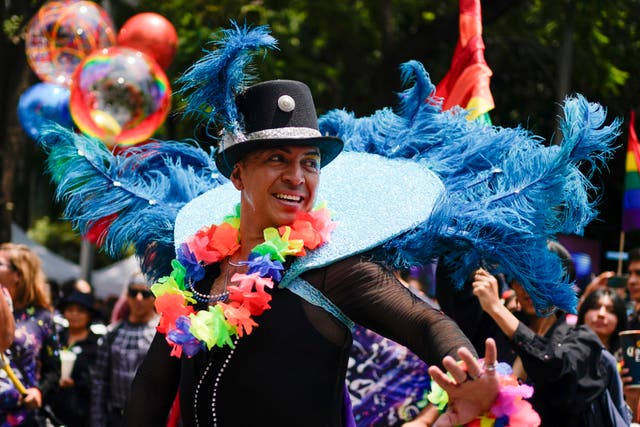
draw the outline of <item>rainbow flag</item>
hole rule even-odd
[[[626,157],[625,178],[625,189],[623,199],[623,210],[622,231],[628,231],[640,229],[640,174],[638,168],[640,164],[640,144],[635,129],[635,112],[631,111],[630,115],[628,144]]]
[[[492,72],[485,61],[484,54],[485,47],[482,38],[482,21],[480,0],[460,0],[459,31],[459,38],[454,53],[450,69],[436,88],[436,95],[444,99],[443,109],[446,110],[458,105],[470,111],[469,120],[478,120],[490,123],[489,117],[486,113],[495,107],[493,98],[489,87],[489,83]]]

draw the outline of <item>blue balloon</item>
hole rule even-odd
[[[21,96],[18,103],[18,118],[24,130],[32,139],[37,140],[42,128],[47,122],[52,121],[69,128],[73,127],[73,121],[70,113],[69,106],[70,90],[66,87],[46,82],[42,82],[34,85],[25,91]]]

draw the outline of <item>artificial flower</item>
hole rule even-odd
[[[515,410],[515,405],[518,400],[531,397],[533,393],[533,388],[530,386],[525,384],[519,385],[502,385],[501,383],[498,395],[491,409],[491,413],[496,417],[500,417],[504,415],[510,416]]]
[[[189,330],[193,336],[204,342],[209,350],[215,346],[223,347],[225,345],[234,346],[231,336],[236,333],[236,328],[225,321],[224,313],[219,305],[214,306],[209,306],[207,310],[201,310],[190,316],[191,326]]]
[[[248,274],[256,273],[263,277],[271,277],[274,282],[279,282],[282,277],[281,271],[285,270],[281,261],[272,261],[269,255],[262,255],[252,252],[247,261],[241,261],[240,264],[248,266]]]
[[[431,384],[431,391],[428,393],[427,398],[431,404],[437,407],[439,411],[443,411],[448,403],[448,395],[444,389],[432,379]]]
[[[184,285],[185,281],[186,269],[177,259],[171,261],[172,270],[170,275],[175,281],[178,286],[181,290],[186,290]]]
[[[529,402],[525,400],[519,400],[515,402],[515,409],[513,413],[509,416],[509,427],[538,427],[541,423],[541,419],[539,415],[533,408]]]
[[[302,241],[289,241],[288,239],[290,231],[290,228],[281,235],[277,229],[270,226],[263,231],[265,242],[256,246],[252,251],[261,255],[270,255],[273,260],[284,262],[287,255],[293,255],[300,251],[303,245]]]
[[[236,307],[231,304],[227,304],[220,302],[217,304],[220,305],[226,318],[229,323],[236,327],[238,336],[241,337],[245,334],[249,335],[252,331],[254,327],[258,326],[251,317],[252,313],[247,308],[243,306]]]
[[[187,316],[195,311],[193,307],[185,304],[185,298],[183,294],[166,293],[155,299],[155,303],[156,311],[161,314],[157,330],[162,333],[166,334],[167,332],[175,327],[176,321],[180,316]]]
[[[294,255],[298,256],[302,256],[306,255],[305,247],[313,248],[316,242],[320,240],[320,237],[317,232],[313,230],[312,225],[310,222],[302,220],[297,220],[289,226],[280,226],[278,230],[283,235],[289,227],[290,238],[293,239],[302,241],[303,243],[302,247],[299,252]]]
[[[182,291],[173,277],[169,276],[164,276],[155,283],[150,288],[156,298],[168,293],[180,294]]]
[[[173,348],[171,354],[171,356],[180,357],[183,351],[187,356],[191,357],[199,352],[202,347],[202,342],[192,335],[190,331],[191,323],[190,317],[184,316],[180,316],[175,323],[175,328],[170,331],[166,336],[166,340]]]
[[[200,260],[208,264],[218,262],[236,252],[240,247],[238,239],[239,234],[237,229],[232,227],[229,223],[222,222],[219,226],[213,225],[199,229],[192,238],[187,240],[187,244],[189,248],[196,256]]]
[[[241,305],[249,310],[252,315],[257,316],[261,315],[264,311],[271,308],[269,304],[270,300],[272,299],[271,295],[265,292],[255,292],[244,295]]]
[[[318,209],[312,211],[307,213],[314,228],[321,237],[321,242],[329,242],[330,240],[332,231],[336,228],[336,222],[332,220],[331,210],[325,207],[324,208]],[[310,250],[314,248],[309,247]]]
[[[239,273],[235,273],[230,280],[231,283],[239,283],[238,287],[245,293],[250,293],[255,288],[257,292],[264,292],[265,287],[269,288],[273,288],[274,283],[270,277],[261,277],[258,273],[246,274]]]
[[[245,307],[253,315],[261,315],[265,310],[270,308],[269,302],[272,296],[264,290],[265,287],[272,288],[273,284],[272,280],[268,277],[262,278],[256,273],[250,275],[237,273],[231,278],[230,282],[239,282],[238,286],[233,285],[228,287],[229,295],[229,300]]]
[[[177,250],[177,255],[176,260],[183,266],[186,271],[186,276],[193,282],[197,282],[201,280],[205,275],[205,271],[195,255],[189,248],[189,247],[186,243],[182,243]],[[173,267],[173,261],[172,264]]]
[[[224,217],[222,222],[228,223],[231,226],[236,229],[237,229],[241,228],[240,227],[240,226],[241,204],[237,203],[234,209],[234,213],[226,216]]]

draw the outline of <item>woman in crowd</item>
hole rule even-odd
[[[20,393],[18,386],[5,376],[0,377],[0,425],[39,426],[39,415],[37,409],[41,408],[50,393],[57,387],[60,375],[59,344],[55,331],[52,312],[46,289],[45,276],[41,268],[41,263],[37,255],[26,246],[9,243],[0,244],[0,282],[7,290],[11,297],[14,307],[15,330],[13,343],[8,351],[10,366],[26,390],[24,394]]]
[[[605,347],[618,358],[619,362],[622,358],[622,351],[620,347],[619,332],[628,329],[628,319],[626,315],[626,309],[625,302],[614,289],[603,287],[594,289],[582,299],[578,314],[578,324],[584,324],[590,327],[599,337]],[[638,421],[638,403],[640,399],[640,389],[631,385],[632,378],[629,374],[629,369],[623,366],[621,372],[624,389],[625,400],[634,413],[633,420]]]
[[[83,427],[89,425],[89,414],[91,387],[91,378],[90,369],[95,363],[99,337],[91,330],[90,325],[95,313],[92,294],[73,289],[69,294],[63,297],[59,309],[68,323],[67,327],[60,332],[60,339],[63,350],[61,356],[63,366],[68,363],[72,367],[65,376],[60,379],[60,389],[52,396],[52,406],[56,415],[69,427]]]
[[[583,301],[580,306],[578,313],[578,325],[588,325],[598,336],[603,344],[614,356],[618,351],[620,347],[619,338],[619,332],[627,329],[627,320],[625,302],[613,289],[607,288],[600,288],[589,294]]]
[[[0,352],[4,352],[11,345],[15,331],[14,321],[12,311],[12,299],[7,289],[0,283],[0,308]]]

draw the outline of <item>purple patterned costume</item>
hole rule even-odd
[[[414,418],[425,405],[424,396],[429,389],[430,381],[427,371],[427,365],[405,347],[360,326],[356,325],[353,332],[353,344],[349,359],[349,368],[347,372],[347,383],[352,403],[354,417],[357,427],[384,426],[396,426]]]
[[[13,345],[6,353],[13,371],[26,388],[37,387],[42,393],[44,398],[57,386],[60,374],[59,343],[55,331],[52,313],[42,308],[30,307],[14,311],[15,325],[15,336]],[[35,414],[19,406],[20,394],[4,370],[0,370],[0,427],[5,427],[18,425],[25,426],[37,425],[35,418]]]

